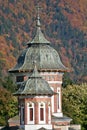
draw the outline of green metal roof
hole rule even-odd
[[[28,71],[33,70],[33,61],[36,61],[37,69],[40,70],[53,70],[62,71],[66,71],[67,69],[62,63],[60,59],[59,55],[55,49],[48,45],[37,44],[37,45],[35,44],[33,45],[22,52],[23,53],[19,56],[16,66],[10,70],[9,70],[10,72],[21,71]]]
[[[45,44],[50,43],[44,36],[42,32],[41,33],[41,28],[39,27],[38,26],[36,34],[34,38],[30,43],[47,43]]]
[[[32,74],[27,81],[21,83],[19,90],[15,93],[13,94],[16,95],[53,95],[54,93],[51,89],[48,83],[46,83],[48,82],[44,80],[39,74],[36,68],[35,68]]]

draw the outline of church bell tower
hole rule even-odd
[[[18,96],[19,100],[20,108],[20,127],[24,129],[25,130],[39,130],[43,128],[47,130],[53,130],[56,126],[56,130],[63,130],[62,127],[63,126],[65,125],[67,129],[64,129],[65,130],[68,130],[68,126],[70,123],[71,119],[66,117],[64,117],[62,110],[62,93],[61,91],[63,73],[67,71],[67,69],[62,63],[59,56],[58,52],[52,47],[51,46],[50,41],[47,40],[41,30],[40,18],[39,13],[39,8],[38,6],[38,11],[36,27],[36,32],[35,36],[31,42],[28,42],[28,47],[22,51],[22,52],[18,59],[17,63],[13,68],[9,70],[10,73],[14,73],[15,77],[16,77],[16,81],[19,87],[18,91],[13,95]],[[34,68],[33,62],[36,61],[35,67]]]

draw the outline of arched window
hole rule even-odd
[[[29,104],[28,102],[28,116],[27,114],[28,118],[28,124],[34,124],[34,115],[35,117],[34,112],[34,103],[30,102]]]
[[[44,124],[46,122],[46,118],[45,114],[46,116],[45,108],[45,104],[46,103],[42,102],[40,103],[39,104],[39,124],[42,124],[40,123]]]
[[[44,121],[44,108],[40,108],[40,121]]]

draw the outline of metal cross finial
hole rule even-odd
[[[36,8],[37,8],[37,26],[40,27],[41,26],[40,21],[40,11],[41,7],[39,6],[39,2]]]
[[[40,7],[38,2],[37,9],[37,15],[39,16],[40,11]]]

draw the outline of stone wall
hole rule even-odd
[[[81,130],[81,125],[70,125],[69,130]]]

